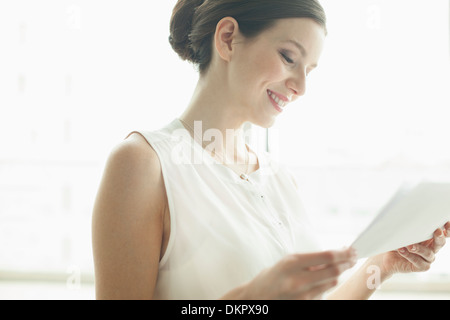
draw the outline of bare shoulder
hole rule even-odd
[[[134,165],[138,162],[145,161],[150,166],[146,166],[148,170],[150,170],[154,173],[160,173],[161,169],[160,162],[156,152],[142,135],[136,132],[131,134],[124,140],[116,145],[111,152],[108,161],[118,161],[124,164],[130,162]]]
[[[108,190],[112,194],[116,193],[116,197],[123,201],[125,196],[128,199],[133,199],[133,203],[140,204],[147,207],[150,203],[153,210],[158,209],[162,210],[164,205],[165,191],[162,174],[160,161],[155,151],[149,144],[144,137],[137,133],[133,133],[126,139],[116,145],[112,150],[109,156],[106,164],[102,183],[102,187]]]
[[[152,298],[159,262],[162,252],[162,247],[164,235],[166,197],[160,162],[156,153],[142,136],[136,133],[116,145],[112,150],[107,160],[95,202],[92,221],[92,234],[97,298]]]

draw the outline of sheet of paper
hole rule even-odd
[[[432,238],[434,231],[450,220],[450,183],[430,182],[423,182],[412,187],[403,186],[379,213],[368,227],[360,235],[351,246],[356,249],[359,258],[369,257],[381,253],[398,249],[405,246],[421,242]]]

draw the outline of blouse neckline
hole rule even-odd
[[[193,138],[191,134],[177,117],[172,123],[177,129],[181,129],[185,131],[189,136],[188,141],[196,149],[205,157],[206,157],[207,161],[203,161],[204,164],[214,165],[217,168],[229,179],[230,179],[236,183],[244,183],[248,181],[242,179],[239,174],[229,167],[220,162],[216,159],[210,154]],[[247,175],[250,180],[261,183],[263,181],[263,177],[267,176],[269,167],[269,163],[261,153],[259,153],[247,144],[246,143],[247,148],[253,152],[256,155],[258,163],[258,169],[248,174]],[[202,157],[203,160],[206,159]]]

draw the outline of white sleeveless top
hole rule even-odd
[[[238,286],[252,279],[264,269],[274,265],[287,254],[319,251],[320,249],[306,216],[291,174],[283,167],[273,161],[267,152],[256,152],[259,163],[259,169],[249,175],[249,181],[242,180],[237,173],[217,161],[193,139],[179,120],[176,119],[162,129],[155,131],[132,131],[142,135],[155,150],[160,160],[170,213],[170,235],[166,251],[160,262],[155,294],[155,299],[217,299]]]

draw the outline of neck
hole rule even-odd
[[[191,100],[187,108],[180,118],[191,130],[190,131],[194,130],[193,135],[196,141],[200,143],[203,147],[214,154],[223,156],[230,161],[238,161],[238,163],[247,163],[248,155],[245,143],[245,137],[244,126],[246,122],[245,115],[233,102],[225,87],[212,79],[206,79],[200,78]]]

